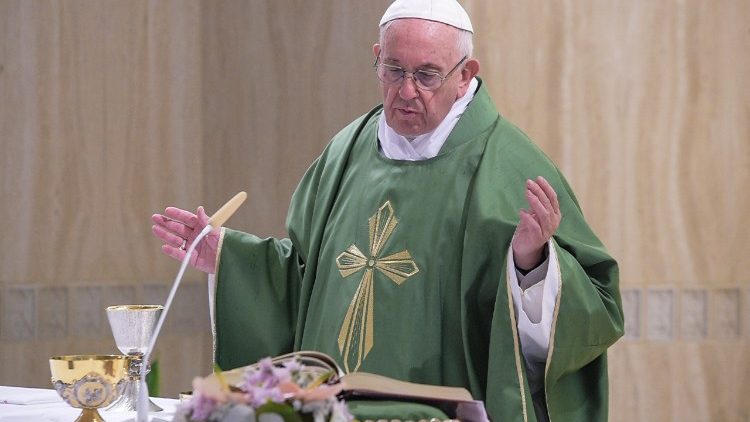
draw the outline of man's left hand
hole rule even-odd
[[[515,266],[522,270],[530,270],[538,266],[542,261],[544,248],[546,244],[556,231],[561,221],[561,214],[557,197],[555,191],[543,177],[539,176],[534,180],[527,180],[525,195],[530,208],[520,210],[520,220],[512,241],[512,247]]]

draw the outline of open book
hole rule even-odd
[[[345,374],[332,357],[320,352],[310,351],[301,351],[280,356],[271,360],[276,364],[281,364],[286,361],[296,359],[309,370],[323,375],[327,373],[332,374],[329,383],[342,383],[343,387],[340,397],[346,400],[386,400],[425,404],[440,409],[450,418],[470,422],[484,422],[489,421],[482,401],[474,400],[468,390],[464,388],[422,384],[408,382],[370,373],[356,372]],[[223,372],[224,379],[231,385],[237,386],[242,383],[244,374],[248,368],[258,364],[242,367]]]

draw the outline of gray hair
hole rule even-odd
[[[457,32],[456,42],[457,42],[456,47],[461,56],[472,57],[473,51],[473,32],[468,31],[453,27]],[[394,19],[380,26],[379,37],[379,42],[382,47],[384,37],[387,30],[395,20]]]

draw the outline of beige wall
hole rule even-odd
[[[48,357],[55,354],[116,352],[104,311],[106,305],[139,302],[163,303],[178,265],[161,256],[150,232],[149,215],[170,203],[191,206],[203,200],[202,72],[201,9],[200,2],[70,1],[1,1],[0,9],[0,220],[6,223],[0,246],[0,384],[49,386]],[[190,385],[191,373],[176,370],[184,361],[196,362],[198,372],[210,371],[211,354],[205,284],[196,272],[186,275],[186,290],[178,296],[175,318],[169,317],[157,354],[170,358],[164,369],[171,374],[164,388],[173,393]]]
[[[103,308],[106,304],[163,301],[178,264],[160,255],[150,233],[148,215],[167,205],[216,207],[236,191],[247,190],[251,198],[229,224],[262,235],[281,235],[289,196],[306,167],[336,130],[377,103],[378,93],[370,65],[377,20],[389,1],[357,2],[338,0],[303,9],[304,2],[254,1],[0,1],[0,221],[7,222],[0,245],[0,384],[48,386],[47,357],[54,354],[115,352]],[[743,1],[465,1],[477,31],[476,54],[482,63],[481,73],[502,113],[529,133],[563,169],[577,193],[591,223],[620,262],[628,335],[610,351],[612,420],[748,420],[750,416],[750,279],[744,269],[743,241],[748,238],[750,166],[750,3]],[[211,356],[203,278],[190,272],[159,343],[167,396],[188,388],[191,376],[209,372]]]

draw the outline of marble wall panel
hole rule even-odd
[[[640,338],[642,334],[642,311],[643,307],[642,302],[642,291],[635,289],[627,289],[622,291],[622,296],[623,310],[625,317],[625,339],[632,340]]]
[[[171,325],[174,330],[173,335],[182,335],[187,337],[200,334],[205,335],[210,335],[211,331],[210,324],[210,318],[208,304],[208,292],[206,283],[185,283],[180,289],[175,299],[173,312],[170,316],[174,322]]]
[[[708,291],[701,289],[685,289],[680,292],[680,333],[682,338],[688,340],[700,340],[705,338],[708,333],[708,310],[709,302]]]
[[[101,304],[103,312],[105,311],[108,306],[134,304],[138,304],[136,299],[137,295],[137,286],[131,285],[104,285],[102,288],[102,293]]]
[[[33,288],[21,286],[9,286],[2,289],[2,305],[0,305],[0,310],[2,310],[2,319],[0,322],[0,339],[7,341],[23,341],[34,340],[36,333],[36,293]]]
[[[38,300],[37,313],[37,333],[40,338],[53,339],[64,338],[69,335],[68,325],[69,293],[69,289],[65,286],[53,286],[49,287],[40,287],[37,293]]]
[[[742,290],[739,288],[724,288],[713,291],[713,331],[716,338],[729,340],[734,339],[738,339],[741,334],[742,300]]]
[[[70,315],[70,334],[76,337],[87,338],[97,338],[103,335],[106,323],[102,301],[102,287],[97,285],[84,285],[71,288],[69,293]]]
[[[674,291],[671,289],[660,289],[650,289],[647,293],[647,338],[651,340],[664,341],[669,341],[675,336],[675,308]]]

